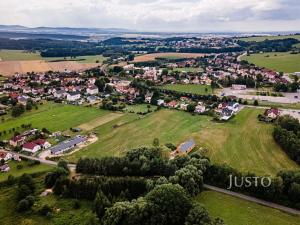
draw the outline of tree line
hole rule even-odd
[[[290,158],[300,164],[300,125],[299,120],[296,119],[290,116],[285,116],[279,117],[277,121],[276,122],[276,126],[273,132],[273,136],[275,140],[289,156]]]

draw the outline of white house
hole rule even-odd
[[[162,106],[164,105],[164,100],[160,99],[157,100],[157,105]]]
[[[94,95],[98,94],[99,90],[98,92],[98,87],[94,85],[92,85],[88,87],[86,91],[86,93],[90,95]]]
[[[11,159],[12,159],[12,154],[7,152],[1,151],[0,152],[0,161],[3,160],[6,162],[7,161]]]
[[[70,101],[75,101],[80,99],[81,97],[80,93],[78,92],[71,92],[73,93],[68,93],[67,96],[67,100]]]
[[[207,108],[203,105],[198,105],[195,107],[195,111],[193,112],[198,113],[203,113],[206,109]]]
[[[28,142],[30,143],[25,143],[22,148],[22,150],[27,152],[34,153],[35,153],[41,149],[41,146],[33,142]]]

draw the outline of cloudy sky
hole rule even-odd
[[[52,26],[59,27],[63,26],[76,27],[122,28],[126,28],[144,31],[200,31],[204,32],[209,31],[300,31],[300,0],[25,0],[0,0],[0,24],[9,25],[15,24],[33,27],[42,26]]]

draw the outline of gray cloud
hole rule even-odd
[[[2,0],[0,3],[0,24],[19,24],[29,26],[60,26],[83,27],[121,27],[142,30],[173,31],[224,31],[237,30],[248,31],[281,30],[300,30],[300,0],[188,0],[82,0],[78,1],[70,0],[26,0],[26,4],[21,0]]]

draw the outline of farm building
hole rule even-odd
[[[192,151],[195,146],[196,145],[194,140],[192,139],[189,140],[179,145],[176,150],[171,153],[171,158],[173,158],[178,155],[183,155],[187,154]]]
[[[57,155],[69,150],[85,142],[86,140],[86,138],[79,135],[75,137],[68,140],[62,142],[55,146],[51,148],[50,147],[51,153],[52,154]]]

